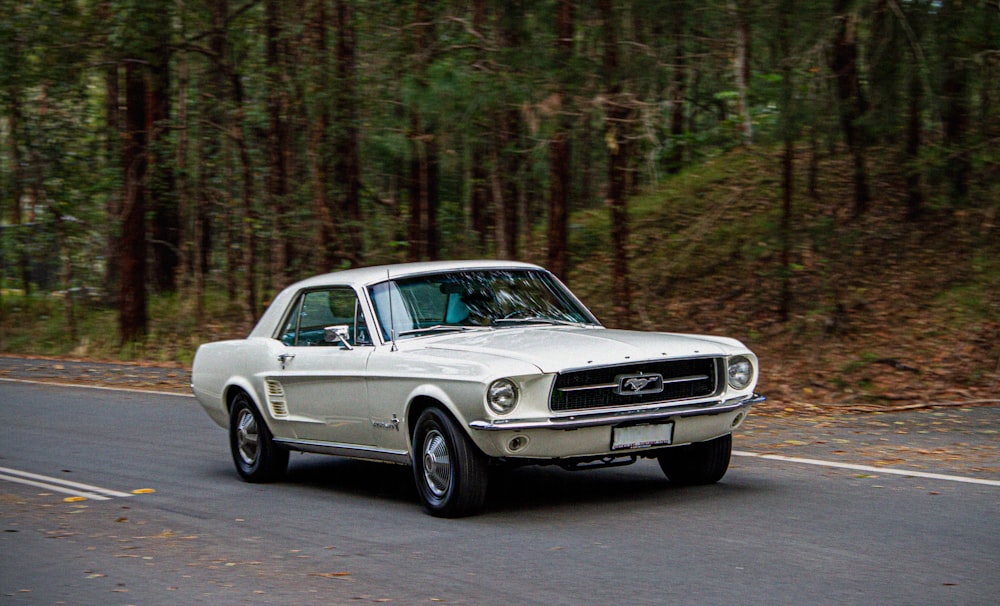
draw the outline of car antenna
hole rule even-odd
[[[391,292],[392,284],[388,267],[386,267],[387,281],[387,292],[389,300],[390,326],[391,350],[393,352],[399,351],[396,344],[396,333],[394,325],[394,316],[392,302],[393,297]]]

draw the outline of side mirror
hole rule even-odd
[[[350,333],[349,325],[332,325],[324,328],[324,341],[328,343],[333,343],[340,342],[347,350],[354,350],[353,346],[349,343]]]

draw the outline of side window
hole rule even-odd
[[[280,339],[287,345],[298,346],[335,346],[340,343],[330,343],[325,340],[325,328],[341,324],[348,326],[349,340],[350,345],[370,345],[371,342],[366,323],[355,293],[350,287],[335,287],[330,289],[308,291],[300,295],[281,333]]]

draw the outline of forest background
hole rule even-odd
[[[136,359],[187,364],[200,341],[243,336],[277,290],[305,276],[346,267],[404,261],[489,257],[537,261],[554,271],[611,327],[726,334],[745,340],[764,362],[761,388],[778,405],[857,407],[995,402],[1000,380],[1000,6],[998,0],[392,0],[0,0],[0,351],[24,354]]]

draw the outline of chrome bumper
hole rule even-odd
[[[681,417],[724,414],[737,411],[765,401],[765,397],[757,394],[742,398],[690,405],[674,405],[636,411],[581,414],[537,420],[508,419],[500,419],[492,421],[479,420],[473,421],[469,424],[472,429],[487,431],[502,431],[540,429],[570,430],[588,427],[611,425],[628,422],[649,422]]]

